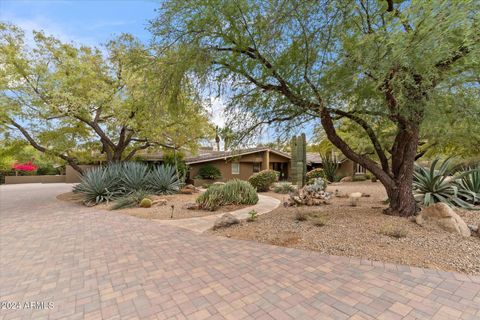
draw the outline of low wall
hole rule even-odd
[[[193,185],[196,187],[201,187],[205,185],[210,185],[214,183],[215,182],[222,182],[222,179],[193,179]]]
[[[64,175],[33,175],[31,176],[5,176],[5,184],[15,184],[36,183],[65,183],[66,181],[66,176]]]
[[[68,183],[78,183],[82,180],[80,180],[80,175],[74,168],[69,165],[67,165],[66,168],[66,173],[65,178],[66,176],[65,182]],[[97,166],[98,165],[80,165],[81,169],[84,170]]]

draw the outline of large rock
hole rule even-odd
[[[445,230],[449,232],[456,233],[464,237],[468,237],[472,235],[468,226],[458,214],[456,214],[454,210],[444,203],[437,203],[435,204],[423,209],[420,213],[416,218],[416,223],[422,226],[430,224],[435,224]]]
[[[213,229],[223,228],[228,227],[232,225],[237,224],[241,221],[233,215],[229,213],[227,213],[223,215],[215,221]]]
[[[352,182],[353,180],[354,179],[350,176],[345,176],[347,177],[343,177],[340,181],[341,182]]]

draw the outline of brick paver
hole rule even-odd
[[[69,186],[59,184],[39,185],[0,186],[0,300],[14,302],[54,302],[54,308],[10,310],[0,310],[0,319],[246,319],[480,319],[480,278],[454,273],[371,262],[365,260],[323,255],[319,253],[196,234],[190,231],[112,212],[100,211],[55,200],[55,195],[68,190]]]

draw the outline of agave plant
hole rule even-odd
[[[162,165],[155,168],[149,173],[148,182],[148,188],[153,192],[157,194],[171,194],[176,192],[180,189],[182,182],[179,180],[174,167],[169,165]]]
[[[149,169],[147,165],[143,163],[135,162],[128,162],[123,164],[122,164],[120,168],[115,166],[112,167],[112,172],[120,169],[120,178],[122,182],[123,187],[125,188],[127,193],[132,193],[136,191],[143,190],[148,191],[148,177]]]
[[[461,189],[456,185],[455,180],[450,178],[448,169],[449,165],[449,159],[444,161],[437,170],[436,167],[440,159],[435,159],[429,168],[425,168],[421,166],[417,165],[414,173],[413,190],[416,201],[421,203],[425,206],[428,206],[438,202],[442,202],[452,206],[468,209],[472,209],[474,207],[464,199],[470,197],[471,193],[465,190]]]
[[[88,205],[111,201],[123,195],[124,191],[119,186],[119,178],[112,176],[108,169],[104,167],[94,167],[85,172],[81,179],[81,182],[73,188],[73,191],[77,193],[82,193],[84,196],[84,202]]]
[[[468,195],[465,197],[464,195],[464,200],[475,205],[476,204],[480,203],[480,164],[476,168],[470,169],[462,173],[457,177],[456,184],[463,194]]]

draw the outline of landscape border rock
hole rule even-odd
[[[415,219],[416,223],[422,226],[432,223],[438,226],[444,230],[449,232],[456,233],[464,237],[470,237],[471,233],[470,229],[461,217],[450,207],[444,203],[436,203],[436,204],[423,208],[421,212],[417,215]]]

